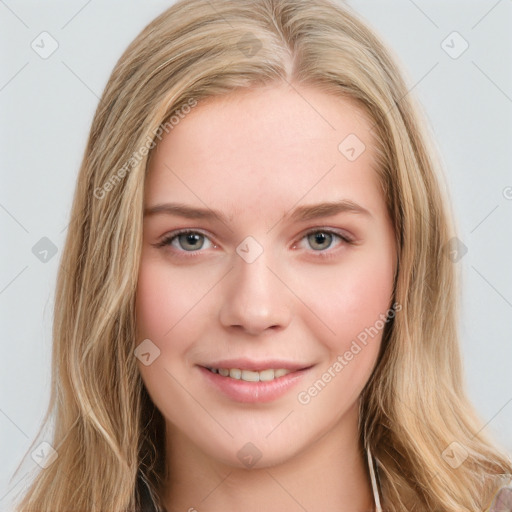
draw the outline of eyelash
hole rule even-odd
[[[155,247],[160,248],[171,245],[172,241],[181,235],[186,234],[199,234],[209,239],[209,238],[206,234],[199,230],[183,229],[168,234],[159,242],[153,244]],[[353,239],[346,235],[344,235],[339,232],[329,229],[316,228],[308,231],[300,238],[299,242],[311,235],[317,233],[329,234],[340,239],[342,243],[351,245],[354,243]],[[316,257],[323,258],[329,258],[334,256],[330,247],[324,250],[312,250]],[[202,252],[201,249],[194,251],[176,250],[180,253],[179,257],[195,257],[195,255]]]

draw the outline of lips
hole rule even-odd
[[[213,373],[238,380],[242,380],[248,382],[259,382],[270,381],[300,370],[307,369],[310,365],[280,360],[274,360],[258,361],[243,359],[232,360],[224,360],[203,366]]]
[[[272,360],[258,361],[243,359],[224,360],[202,365],[198,365],[207,382],[211,383],[216,389],[229,398],[238,402],[267,402],[275,400],[282,396],[299,382],[313,365],[280,360]]]

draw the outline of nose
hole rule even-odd
[[[238,330],[247,334],[254,335],[262,334],[266,331],[283,329],[289,325],[291,318],[292,297],[282,280],[276,276],[280,273],[272,267],[276,265],[268,265],[267,251],[264,251],[255,261],[248,263],[235,254],[234,268],[229,274],[224,296],[224,300],[220,309],[220,321],[223,326],[232,330]]]

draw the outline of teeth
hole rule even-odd
[[[259,381],[269,381],[274,379],[275,375],[275,373],[273,369],[269,369],[267,370],[266,370],[259,372]]]
[[[229,377],[238,380],[243,380],[249,382],[270,381],[292,372],[289,369],[268,369],[260,371],[241,370],[236,368],[231,369],[219,368],[221,369],[207,368],[211,371],[225,377]]]
[[[239,369],[230,369],[228,372],[229,376],[232,378],[239,380],[241,379],[242,371]]]
[[[255,371],[243,370],[241,372],[241,380],[247,381],[250,382],[258,382],[260,379],[259,372]]]

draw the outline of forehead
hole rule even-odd
[[[334,200],[342,197],[357,200],[366,195],[366,202],[380,201],[374,163],[374,135],[371,131],[372,123],[365,111],[352,100],[331,95],[313,88],[293,87],[286,85],[235,92],[222,97],[209,98],[201,102],[163,137],[152,156],[146,186],[146,203],[160,203],[171,200],[187,201],[195,205],[222,209],[226,214],[234,216],[250,209],[254,212],[291,207],[299,201],[310,202]]]

